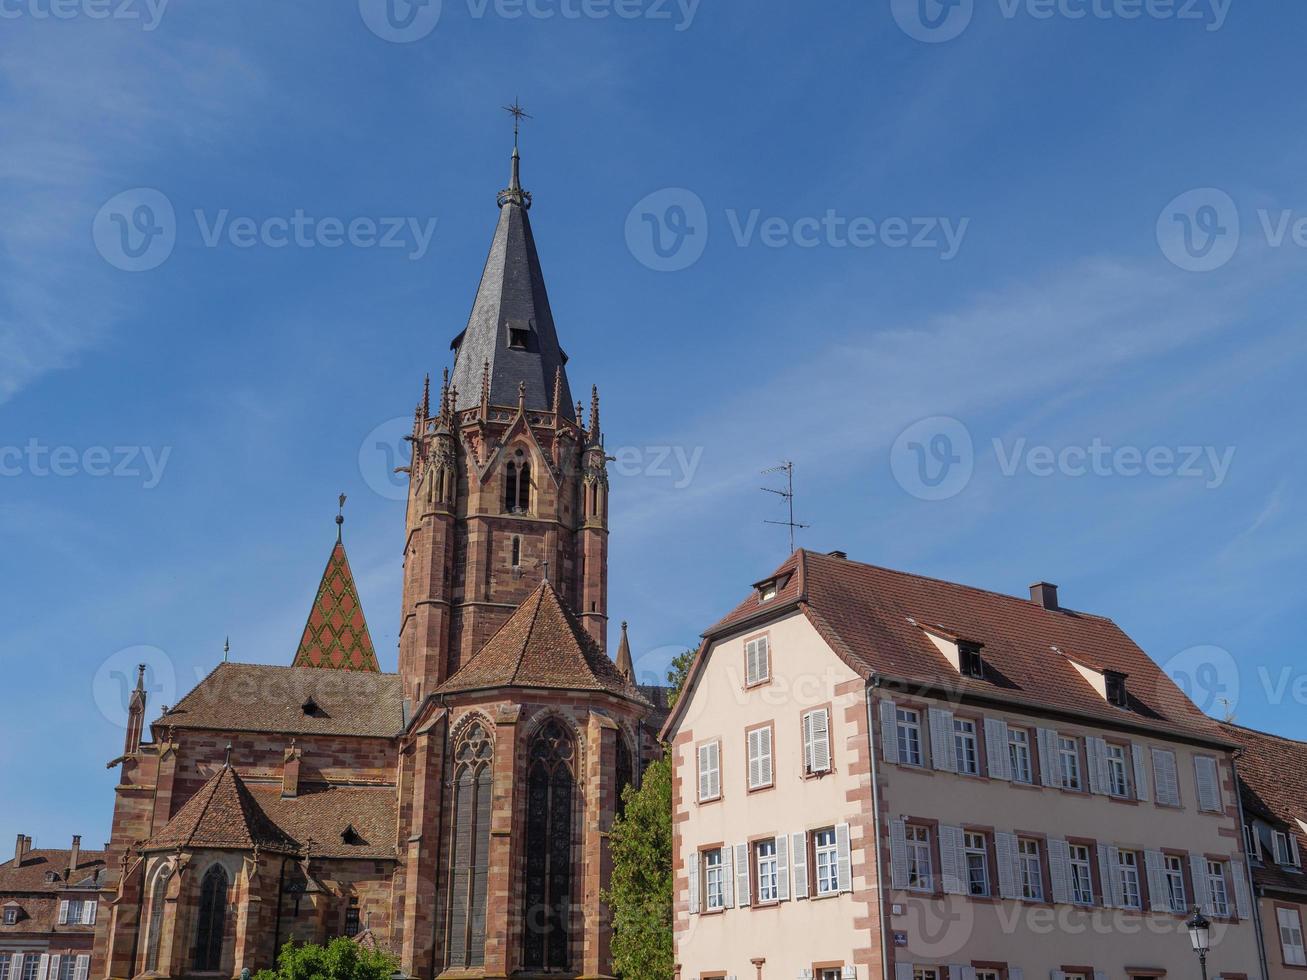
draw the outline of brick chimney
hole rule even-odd
[[[72,839],[72,845],[69,858],[68,877],[71,881],[80,864],[81,836],[76,834]]]
[[[28,840],[25,835],[21,833],[17,835],[14,857],[14,864],[15,868],[21,865],[27,853],[29,846]]]
[[[298,796],[300,776],[302,753],[293,740],[291,744],[285,751],[283,770],[283,783],[282,798],[294,798]]]
[[[1058,586],[1043,581],[1031,584],[1030,589],[1031,602],[1050,610],[1059,610],[1058,595]]]

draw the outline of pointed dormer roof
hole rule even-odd
[[[314,667],[379,673],[380,669],[342,540],[339,536],[327,564],[292,666],[297,667]]]
[[[146,843],[144,851],[205,848],[247,850],[260,849],[294,853],[299,846],[269,818],[234,769],[226,764],[186,803],[161,831]]]
[[[559,596],[551,584],[545,581],[522,603],[502,627],[469,662],[438,689],[441,694],[509,687],[520,687],[575,691],[602,691],[643,703],[645,699],[600,649]]]
[[[483,370],[488,366],[490,404],[516,406],[519,384],[525,384],[527,409],[560,411],[565,418],[573,418],[571,395],[564,369],[567,359],[559,344],[528,215],[531,195],[520,188],[518,155],[515,147],[510,186],[499,194],[499,219],[467,328],[450,345],[456,353],[451,385],[458,393],[457,410],[477,408]],[[555,381],[561,372],[561,397],[555,406]]]
[[[629,643],[627,622],[623,621],[621,625],[621,637],[616,660],[616,666],[620,674],[629,681],[633,681],[635,672]]]

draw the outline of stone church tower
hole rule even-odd
[[[341,536],[337,535],[297,649],[281,665],[224,663],[148,727],[144,666],[133,698],[123,754],[109,764],[121,771],[91,978],[221,976],[269,967],[286,941],[322,943],[343,935],[392,953],[411,978],[610,977],[610,916],[601,899],[611,872],[608,838],[622,795],[656,753],[664,690],[637,687],[624,623],[616,663],[606,655],[608,486],[597,390],[592,392],[587,421],[573,401],[532,232],[515,148],[510,185],[498,195],[499,219],[467,329],[453,341],[454,362],[435,399],[425,389],[415,413],[406,518],[398,674],[382,673]]]

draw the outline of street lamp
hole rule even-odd
[[[1187,926],[1193,948],[1199,957],[1203,980],[1207,980],[1206,960],[1210,947],[1210,923],[1202,914],[1201,909],[1196,906],[1192,917],[1188,922]]]

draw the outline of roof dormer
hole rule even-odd
[[[1090,663],[1084,658],[1071,654],[1053,645],[1051,649],[1065,658],[1090,684],[1093,688],[1107,703],[1119,708],[1125,709],[1129,707],[1129,698],[1127,682],[1128,675],[1124,672]]]
[[[978,679],[985,679],[985,664],[982,652],[984,645],[981,641],[964,636],[941,625],[934,625],[913,621],[926,635],[958,672],[962,676]]]
[[[755,583],[754,587],[759,603],[771,602],[788,583],[792,573],[786,573]]]

